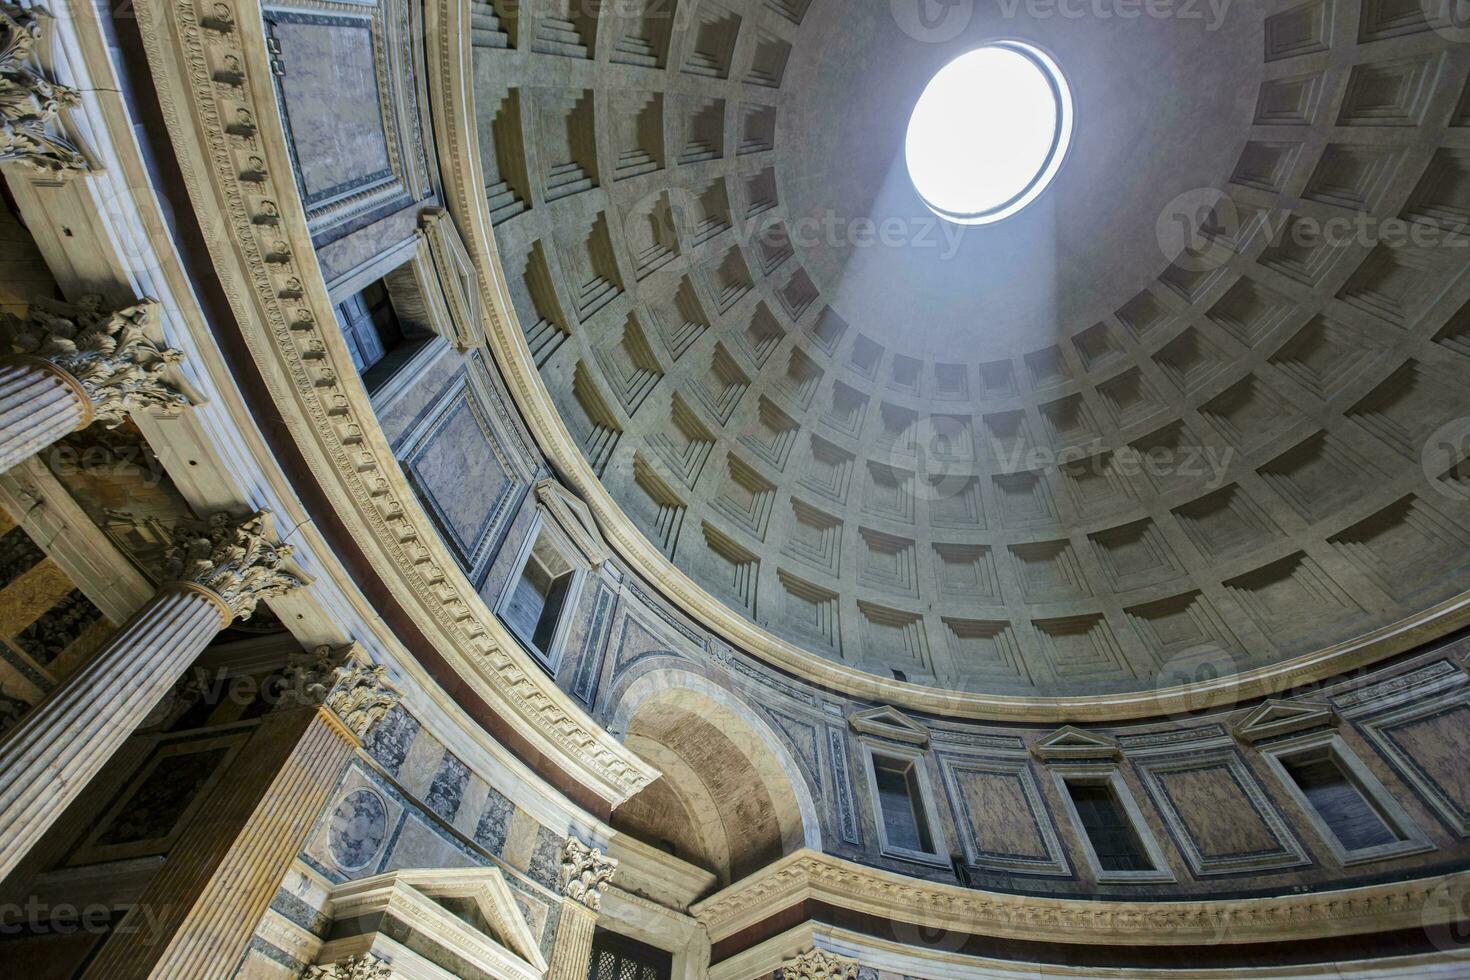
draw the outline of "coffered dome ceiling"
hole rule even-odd
[[[569,431],[624,513],[683,573],[755,624],[819,657],[931,687],[1005,695],[1082,695],[1137,691],[1304,658],[1439,610],[1463,590],[1470,553],[1470,481],[1456,420],[1470,414],[1468,242],[1449,232],[1470,210],[1470,51],[1424,21],[1417,0],[1307,2],[1267,16],[1259,5],[1171,5],[1172,17],[1027,16],[1028,5],[981,4],[956,35],[949,20],[928,33],[894,4],[788,0],[697,0],[675,13],[607,3],[596,16],[520,15],[476,3],[475,58],[481,151],[501,263],[529,349]],[[1078,113],[1073,147],[1055,185],[1021,215],[964,230],[933,219],[908,184],[902,153],[907,114],[929,77],[957,54],[995,37],[1021,38],[1051,51],[1070,81]]]

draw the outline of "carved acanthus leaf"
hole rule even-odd
[[[783,980],[858,980],[859,965],[856,961],[840,957],[823,949],[814,947],[783,963],[782,970]]]
[[[40,298],[32,303],[24,320],[9,314],[0,315],[0,333],[9,352],[44,358],[77,379],[90,397],[95,420],[114,428],[129,414],[148,407],[176,412],[190,402],[163,374],[167,367],[183,359],[180,350],[158,346],[147,335],[144,328],[159,306],[154,300],[146,300],[113,312],[102,309],[100,296],[88,296],[73,305]]]
[[[308,966],[300,975],[303,980],[390,980],[394,975],[391,965],[369,953],[350,956],[343,960],[329,964]]]
[[[89,170],[89,164],[78,148],[62,136],[47,129],[56,122],[60,110],[81,104],[78,91],[44,77],[35,56],[35,48],[41,37],[40,22],[36,11],[10,3],[0,3],[0,116],[0,161],[21,161],[46,174],[62,176]]]
[[[285,672],[288,683],[312,702],[321,704],[333,711],[359,739],[364,739],[375,725],[401,701],[401,695],[386,682],[386,667],[368,661],[356,653],[356,647],[349,647],[344,651],[333,651],[329,646],[320,646],[310,656],[290,665]]]
[[[610,883],[616,869],[617,861],[608,857],[600,850],[586,844],[574,837],[568,837],[564,845],[561,872],[562,891],[564,895],[594,911],[600,910],[602,888]]]
[[[268,512],[260,511],[242,520],[227,513],[217,513],[201,524],[178,527],[172,544],[165,553],[164,574],[169,580],[191,582],[209,589],[221,598],[240,619],[249,618],[260,600],[280,596],[305,584],[301,578],[284,567],[284,560],[294,552],[290,545],[272,543],[266,539]]]

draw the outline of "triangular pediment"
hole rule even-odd
[[[1232,732],[1238,738],[1249,743],[1254,743],[1267,738],[1335,725],[1338,718],[1332,708],[1326,705],[1311,703],[1298,703],[1275,699],[1269,699],[1251,710],[1232,726]]]
[[[444,208],[430,207],[420,212],[419,219],[421,233],[428,245],[429,254],[440,284],[454,330],[454,343],[459,350],[464,351],[484,344],[481,302],[476,270],[453,218]]]
[[[1110,736],[1077,728],[1069,725],[1056,730],[1032,745],[1031,750],[1037,757],[1044,759],[1118,759],[1121,753],[1117,740]]]
[[[535,489],[537,499],[555,519],[592,567],[597,568],[610,557],[610,552],[587,505],[555,480],[547,478],[537,483]]]
[[[929,743],[929,730],[896,708],[889,706],[881,706],[849,715],[848,722],[853,731],[885,739],[923,747]]]
[[[391,913],[461,955],[496,961],[496,946],[513,956],[500,967],[521,974],[520,963],[539,976],[548,968],[536,938],[502,873],[497,868],[469,868],[465,869],[406,869],[344,883],[332,891],[332,905],[338,916],[360,916],[374,912]]]

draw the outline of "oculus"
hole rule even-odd
[[[1020,41],[994,41],[955,58],[936,73],[919,97],[909,121],[905,143],[905,158],[911,182],[924,203],[938,216],[959,224],[988,224],[1016,214],[1036,199],[1056,176],[1069,148],[1073,125],[1073,103],[1070,88],[1056,63],[1040,49]]]

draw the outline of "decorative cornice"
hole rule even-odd
[[[63,177],[90,170],[89,163],[79,149],[65,137],[54,132],[61,110],[80,105],[80,96],[76,90],[47,78],[38,63],[35,50],[41,38],[40,20],[36,10],[11,3],[0,3],[0,162],[19,161],[46,175]]]
[[[98,421],[111,428],[120,425],[128,414],[149,408],[173,413],[189,405],[189,400],[165,375],[166,370],[183,359],[180,350],[158,346],[144,330],[160,307],[150,298],[116,311],[104,311],[100,296],[88,296],[73,304],[42,298],[33,301],[24,320],[10,314],[0,314],[0,333],[9,354],[44,359],[79,385],[90,413],[87,422]]]
[[[137,0],[143,44],[157,84],[161,109],[191,197],[200,209],[221,218],[205,225],[207,243],[227,299],[244,327],[243,338],[310,469],[340,518],[379,574],[391,584],[415,623],[483,700],[525,736],[532,748],[614,806],[645,787],[657,773],[590,720],[524,653],[464,576],[399,466],[346,349],[315,256],[306,216],[292,177],[291,157],[275,96],[264,32],[239,26],[259,24],[259,6],[251,0]],[[431,74],[442,69],[441,56],[453,60],[452,71],[469,73],[467,13],[456,8],[463,31],[431,30],[428,36],[442,39],[431,53]]]
[[[394,973],[390,964],[369,953],[350,956],[343,960],[330,964],[309,966],[299,975],[304,980],[392,980]]]
[[[585,844],[576,838],[569,836],[564,843],[560,875],[562,893],[569,899],[595,912],[600,909],[602,889],[610,883],[617,866],[617,861],[606,856],[603,851]]]
[[[793,958],[786,960],[782,965],[782,980],[858,980],[859,965],[856,961],[841,957],[817,947],[813,947]]]
[[[284,567],[284,561],[294,552],[290,545],[274,544],[267,540],[267,512],[261,510],[241,520],[225,512],[213,514],[204,522],[181,524],[174,531],[174,540],[165,552],[163,570],[166,579],[201,586],[217,596],[229,609],[235,618],[244,619],[252,615],[261,600],[281,596],[305,584],[302,578]]]
[[[401,694],[386,682],[386,667],[368,661],[356,644],[335,652],[328,646],[318,646],[310,657],[302,657],[287,667],[285,674],[288,683],[306,699],[330,709],[359,741],[364,740],[373,728],[401,699]]]
[[[1447,888],[1455,895],[1470,886],[1470,871],[1339,890],[1248,899],[1152,902],[1069,899],[1005,894],[923,881],[802,848],[692,907],[715,943],[802,901],[812,900],[890,920],[963,935],[1076,943],[1157,945],[1274,942],[1423,927],[1454,919],[1459,910],[1433,899]]]

